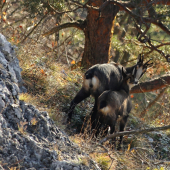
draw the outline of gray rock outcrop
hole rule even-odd
[[[21,70],[19,66],[19,62],[15,55],[14,48],[6,39],[1,33],[0,36],[0,169],[9,169],[13,167],[22,170],[30,169],[31,170],[37,169],[38,170],[42,169],[57,170],[70,170],[91,169],[80,162],[81,158],[87,156],[81,152],[78,146],[72,143],[69,139],[54,123],[50,118],[47,112],[43,112],[38,110],[33,106],[19,100],[19,93],[25,90],[23,86],[21,75]]]

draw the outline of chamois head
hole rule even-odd
[[[123,88],[127,88],[124,90],[128,91],[131,90],[131,89],[136,83],[134,74],[130,73],[126,73],[123,68],[122,66],[122,70],[123,82],[122,84]]]
[[[153,64],[153,61],[152,63],[148,63],[153,59],[151,59],[145,63],[143,63],[143,55],[141,54],[139,54],[137,63],[134,67],[132,71],[132,75],[136,78],[134,80],[136,85],[137,84],[138,84],[139,79],[141,78],[146,71],[149,66],[150,68]]]

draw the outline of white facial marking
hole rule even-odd
[[[136,85],[134,84],[133,84],[129,83],[129,90],[132,90],[130,89]]]
[[[139,80],[140,77],[143,71],[143,68],[141,67],[140,66],[137,70],[135,78],[135,80]]]
[[[130,80],[128,80],[127,83],[129,87],[129,89],[130,91],[132,87],[136,85],[132,83],[130,83]]]
[[[132,75],[134,75],[135,71],[135,67],[132,72]]]

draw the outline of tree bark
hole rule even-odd
[[[145,82],[140,83],[132,88],[130,92],[131,93],[141,93],[153,91],[160,89],[169,85],[170,85],[170,74],[166,74],[158,78],[156,78],[152,80]]]
[[[99,16],[100,11],[97,11],[93,9],[89,8],[88,9],[88,13],[86,21],[86,27],[84,31],[85,35],[85,42],[84,53],[82,59],[82,67],[87,68],[97,63],[107,63],[110,55],[110,46],[111,38],[113,34],[114,22],[115,17],[119,10],[119,7],[112,4],[109,5],[109,6],[101,11],[101,16]],[[99,7],[103,4],[103,0],[98,0],[94,2],[90,0],[88,5],[91,5],[95,7]]]

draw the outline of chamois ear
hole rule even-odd
[[[138,66],[139,65],[142,65],[143,63],[144,58],[142,54],[139,54],[137,61]]]
[[[124,78],[128,76],[127,75],[125,72],[123,66],[122,69],[122,74]]]

